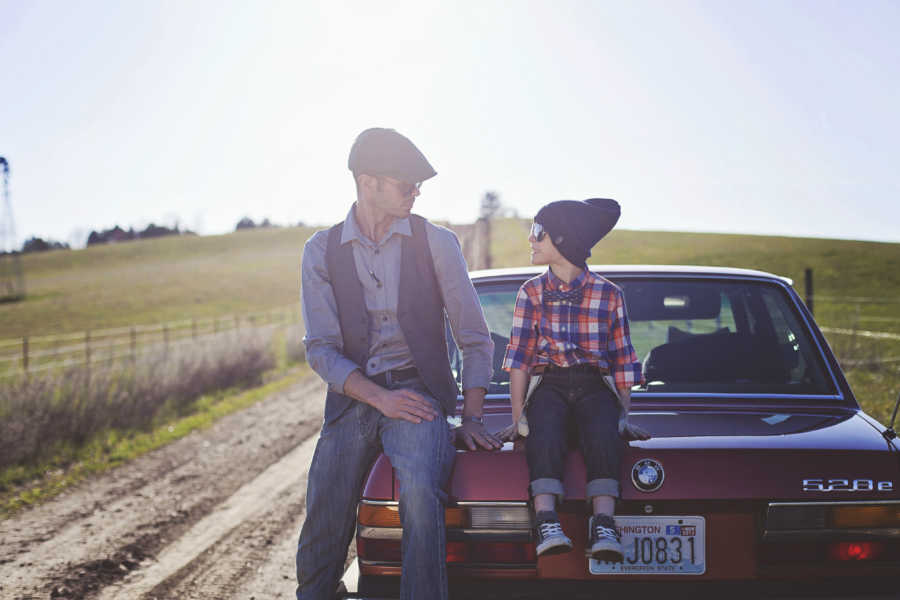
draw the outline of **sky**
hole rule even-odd
[[[461,223],[474,221],[485,191],[497,192],[504,206],[528,218],[550,200],[613,197],[623,205],[619,228],[808,236],[900,242],[900,43],[900,3],[876,1],[569,1],[347,2],[186,0],[153,2],[0,0],[0,153],[10,164],[9,193],[18,246],[33,235],[82,246],[91,229],[177,224],[203,234],[227,233],[243,216],[276,223],[328,225],[344,218],[356,195],[346,161],[352,141],[365,127],[392,127],[412,139],[439,173],[424,184],[414,210],[430,219]]]

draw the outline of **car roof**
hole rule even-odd
[[[675,265],[589,265],[591,271],[609,275],[687,275],[731,277],[749,277],[779,280],[793,286],[793,281],[789,278],[758,270],[727,267]],[[496,278],[498,279],[530,277],[538,275],[547,268],[543,266],[530,266],[526,267],[501,268],[478,270],[470,272],[470,278],[480,280]]]

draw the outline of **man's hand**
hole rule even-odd
[[[488,450],[494,450],[502,447],[502,442],[495,436],[487,431],[482,424],[469,421],[464,421],[462,425],[456,431],[457,438],[462,440],[469,450],[476,450],[478,446]]]
[[[390,418],[401,419],[414,423],[419,423],[423,420],[432,421],[441,414],[420,394],[410,389],[397,389],[395,390],[383,390],[372,403],[382,414]]]
[[[618,423],[618,429],[620,437],[625,441],[646,440],[650,439],[651,435],[647,431],[640,427],[629,422],[627,413],[620,413],[620,417]]]

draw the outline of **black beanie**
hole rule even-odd
[[[549,235],[554,245],[565,258],[575,266],[586,267],[586,260],[590,255],[591,248],[613,229],[620,216],[621,208],[614,199],[593,198],[582,201],[564,200],[552,202],[541,208],[533,220],[541,224]]]

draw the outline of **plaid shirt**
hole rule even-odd
[[[502,366],[504,370],[519,369],[529,371],[532,367],[552,363],[563,368],[579,364],[594,364],[611,372],[618,388],[627,389],[643,381],[641,366],[631,343],[623,293],[618,286],[587,269],[568,286],[549,270],[525,282],[520,289],[517,297],[510,339]],[[582,296],[580,303],[544,298],[545,290],[549,290],[548,296],[571,293]]]

